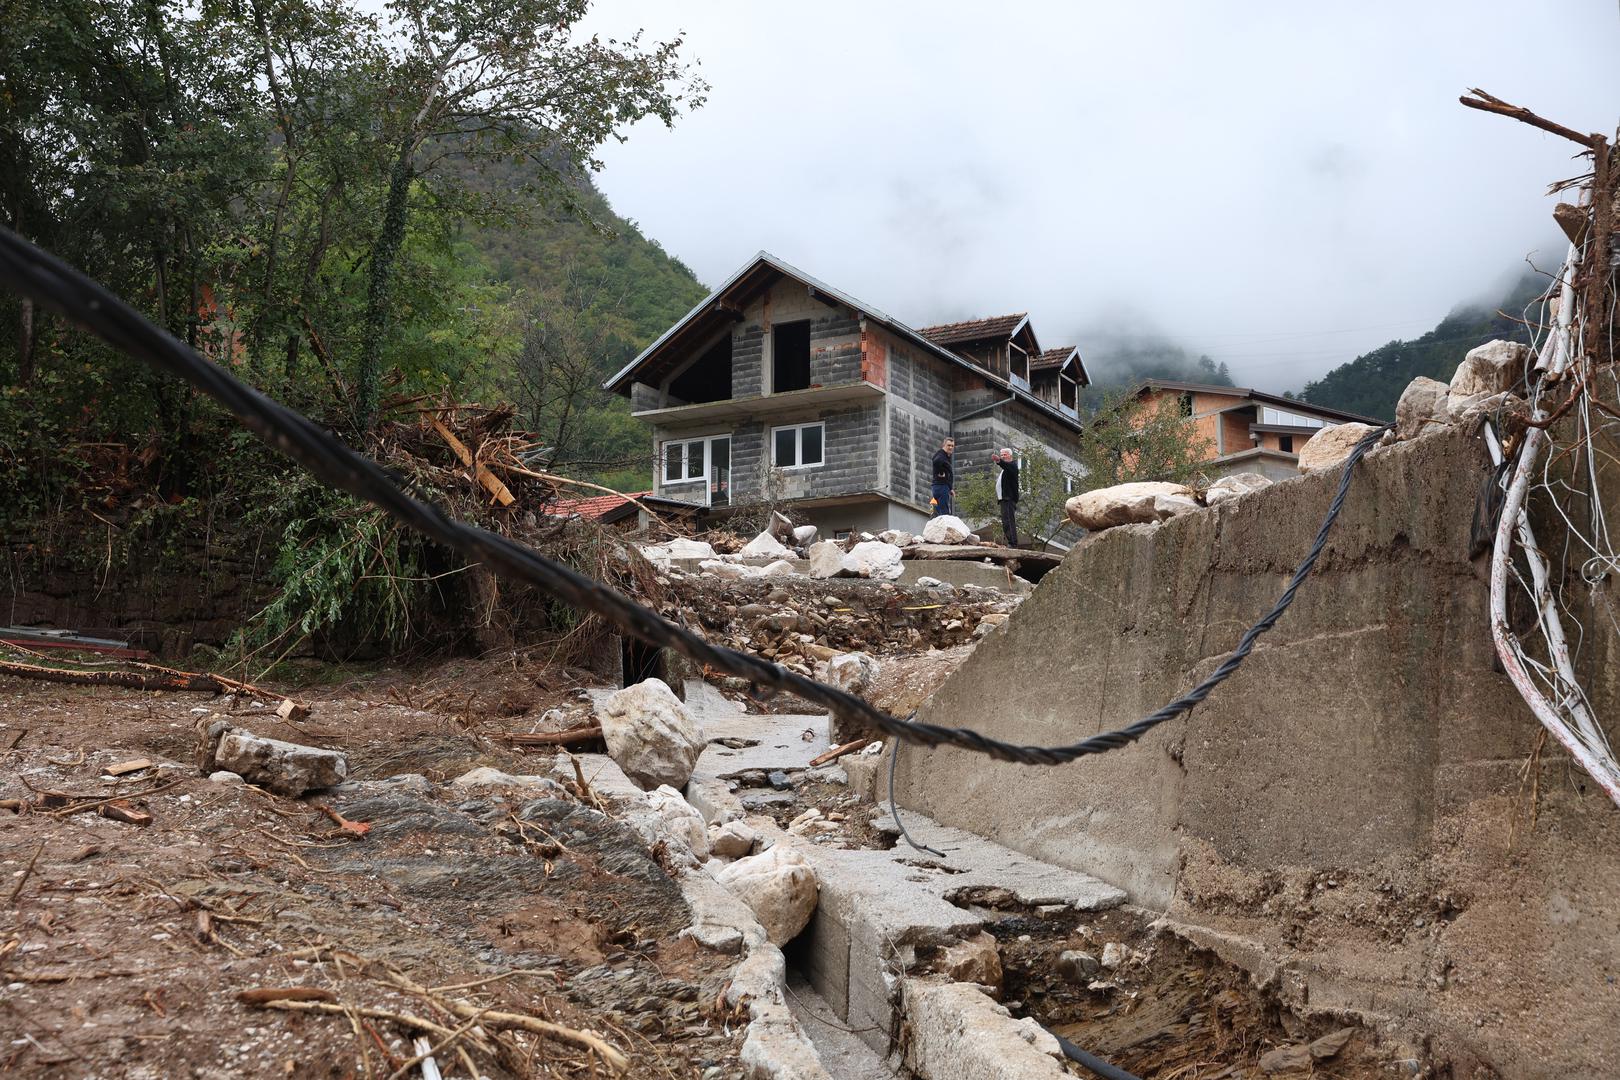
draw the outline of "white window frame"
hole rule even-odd
[[[823,467],[826,461],[827,447],[825,425],[824,420],[797,424],[773,426],[770,431],[770,454],[773,468],[784,471],[797,471]],[[810,428],[821,428],[821,459],[814,463],[803,463],[803,431]],[[794,431],[795,464],[784,465],[776,460],[777,433],[788,430]]]
[[[1018,387],[1027,390],[1031,389],[1031,353],[1014,343],[1009,342],[1009,382]],[[1015,370],[1016,364],[1014,354],[1022,357],[1023,370],[1022,374]]]
[[[699,436],[688,436],[668,438],[659,444],[659,474],[663,486],[677,486],[698,483],[707,483],[713,459],[710,444],[716,440],[733,438],[730,432]],[[694,476],[686,474],[690,464],[689,446],[694,443],[704,443],[704,469],[700,475]],[[682,446],[681,461],[683,474],[681,478],[670,478],[668,471],[668,449],[671,444]]]

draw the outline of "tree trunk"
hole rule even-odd
[[[22,298],[19,315],[19,385],[26,387],[31,384],[34,373],[34,344],[35,340],[34,319],[34,304],[30,298]]]
[[[363,336],[355,386],[358,420],[363,430],[370,430],[375,422],[380,389],[382,338],[388,323],[390,294],[396,261],[405,235],[409,191],[413,176],[414,138],[407,137],[401,144],[392,171],[382,228],[372,249],[367,307],[362,329]]]

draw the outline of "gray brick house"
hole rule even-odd
[[[817,524],[829,537],[847,530],[920,529],[928,515],[930,458],[947,434],[957,439],[957,477],[990,468],[989,453],[999,446],[1038,442],[1068,469],[1078,472],[1078,391],[1089,381],[1077,348],[1041,350],[1026,315],[1003,316],[916,330],[762,251],[604,385],[631,400],[635,416],[652,429],[655,495],[707,507],[714,517],[760,503],[786,504],[796,521]]]

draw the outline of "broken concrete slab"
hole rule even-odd
[[[910,1033],[906,1062],[920,1080],[1062,1080],[1070,1076],[1062,1063],[1064,1056],[1055,1038],[1031,1019],[1011,1020],[1009,1010],[969,984],[908,979],[902,981],[903,1002]]]
[[[289,797],[298,797],[309,791],[333,787],[345,780],[348,770],[347,759],[341,752],[261,737],[243,729],[232,728],[221,733],[213,755],[213,766],[241,775],[248,782]]]

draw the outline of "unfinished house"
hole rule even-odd
[[[1324,407],[1248,388],[1150,380],[1137,390],[1138,399],[1151,406],[1171,398],[1209,447],[1204,473],[1210,479],[1242,472],[1258,472],[1275,481],[1298,476],[1298,449],[1321,429],[1352,421],[1380,425],[1383,421],[1349,412]]]
[[[656,456],[654,495],[705,507],[715,517],[766,504],[784,506],[796,521],[818,525],[824,536],[894,528],[918,532],[928,517],[930,459],[948,434],[957,440],[957,478],[991,468],[989,453],[1000,446],[1038,443],[1076,474],[1081,426],[1076,403],[1087,378],[1077,348],[1042,351],[1025,314],[916,330],[762,251],[604,385],[632,400],[634,415],[650,427]]]

